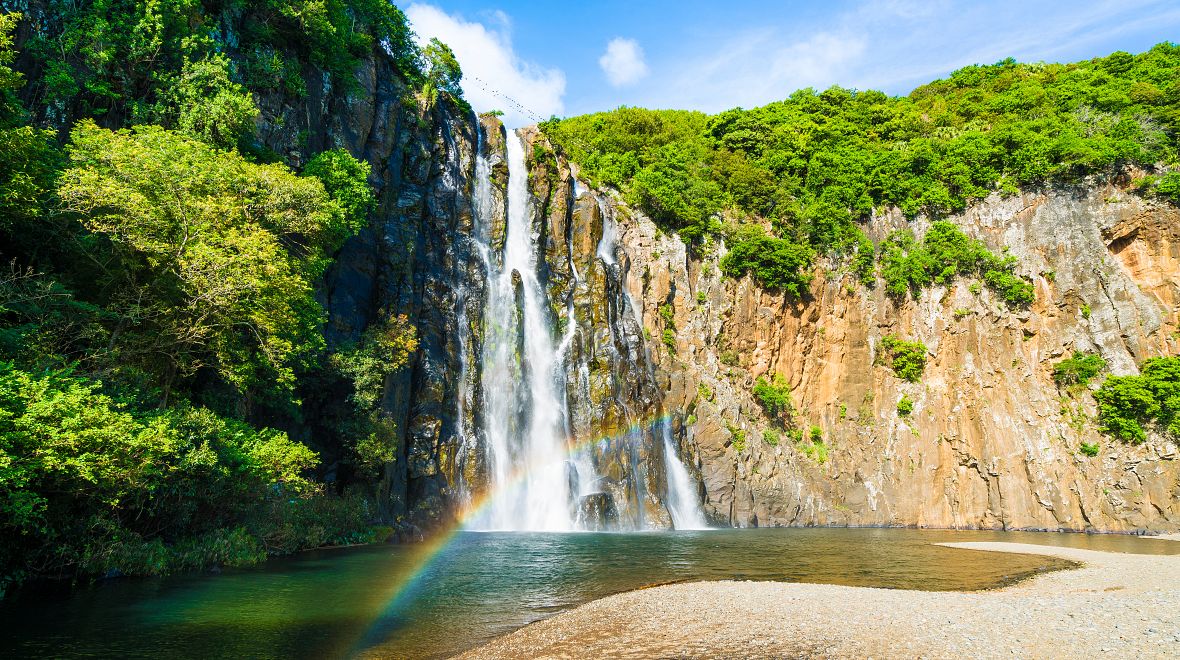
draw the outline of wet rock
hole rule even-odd
[[[613,496],[606,492],[598,492],[583,496],[579,499],[578,512],[578,520],[582,529],[590,531],[607,531],[619,529],[619,514]]]

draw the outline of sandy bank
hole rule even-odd
[[[467,653],[464,658],[824,657],[1012,657],[1055,658],[1097,656],[1127,658],[1180,657],[1180,556],[1135,555],[1012,543],[956,543],[947,545],[972,549],[1050,555],[1083,563],[1082,568],[1049,573],[1004,589],[972,593],[908,591],[826,585],[761,582],[708,582],[671,585],[610,596],[524,628]]]

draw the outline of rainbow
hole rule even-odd
[[[504,483],[495,485],[476,495],[460,509],[453,521],[436,531],[425,541],[414,546],[414,552],[406,570],[388,587],[389,593],[379,601],[386,603],[354,647],[351,657],[382,642],[392,623],[403,609],[410,603],[435,563],[454,543],[461,532],[484,512],[499,494],[519,487],[537,465],[525,464],[512,471]],[[649,430],[669,422],[673,416],[666,414],[636,423],[619,433],[579,441],[574,438],[567,438],[567,444],[570,455],[588,448]]]

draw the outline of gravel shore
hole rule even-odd
[[[737,658],[790,657],[1068,658],[1087,657],[1136,658],[1180,658],[1180,555],[1166,556],[1124,554],[1014,543],[954,543],[945,545],[970,549],[1050,555],[1081,563],[1081,568],[1048,573],[1003,589],[969,593],[909,591],[812,584],[761,582],[706,582],[669,585],[614,595],[528,626],[465,654],[463,658],[630,658],[673,657]]]

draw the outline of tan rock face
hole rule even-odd
[[[648,219],[615,203],[628,288],[652,337],[663,335],[660,305],[672,305],[676,339],[675,354],[654,341],[648,343],[665,393],[664,408],[677,414],[682,442],[703,478],[707,511],[718,522],[742,526],[856,524],[1115,530],[1180,528],[1180,464],[1174,442],[1157,436],[1137,448],[1101,436],[1096,430],[1094,402],[1088,392],[1066,393],[1051,380],[1052,364],[1076,350],[1098,351],[1115,374],[1133,373],[1143,358],[1178,352],[1176,302],[1180,293],[1180,214],[1175,207],[1150,203],[1108,184],[1094,184],[1083,190],[1048,190],[1007,199],[994,197],[953,220],[968,233],[1019,258],[1018,272],[1035,280],[1037,300],[1028,310],[1010,310],[986,287],[973,294],[967,279],[925,291],[919,299],[895,300],[839,271],[819,269],[808,298],[799,302],[759,290],[751,281],[723,279],[716,266],[722,251],[705,258],[690,256],[677,236],[662,235]],[[763,441],[762,431],[774,427],[749,393],[757,376],[782,374],[790,384],[797,428],[819,427],[827,453],[786,437],[775,447]],[[877,358],[883,336],[922,341],[930,349],[925,374],[917,384],[901,380]],[[892,213],[873,219],[868,232],[877,240],[908,221]],[[1100,455],[1091,459],[1077,451],[1082,441],[1101,445]],[[915,403],[910,416],[899,415],[896,405],[904,394]],[[929,223],[919,219],[908,224],[921,234]]]

